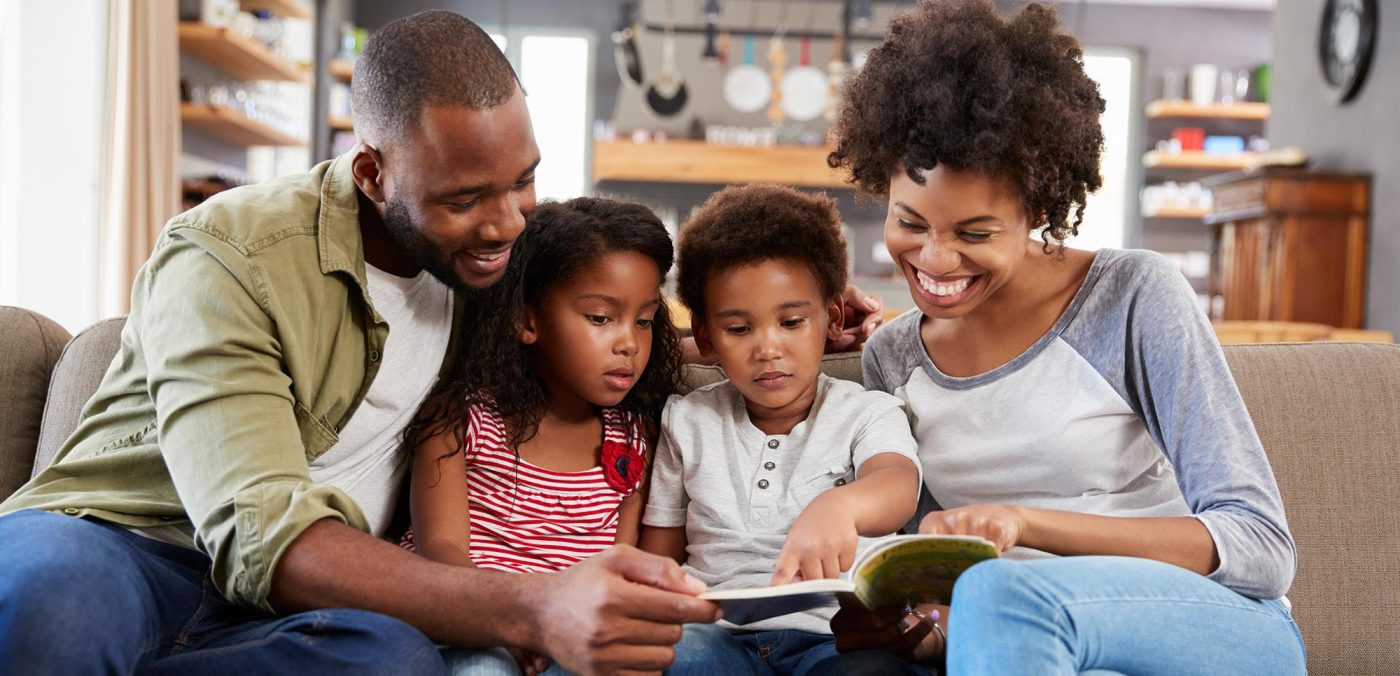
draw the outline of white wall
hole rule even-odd
[[[0,4],[0,304],[21,306],[44,313],[74,333],[97,319],[98,241],[103,122],[105,104],[106,4],[103,0],[7,0]]]

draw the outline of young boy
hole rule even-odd
[[[713,590],[737,589],[838,576],[852,564],[859,537],[883,536],[897,530],[914,514],[922,480],[907,416],[896,398],[820,374],[824,344],[843,330],[840,294],[846,283],[846,247],[833,201],[776,185],[726,188],[707,201],[681,231],[678,256],[680,297],[692,313],[696,342],[703,355],[716,357],[730,379],[670,400],[664,412],[641,543],[644,550],[673,557]],[[670,674],[903,672],[912,668],[888,653],[872,652],[838,654],[829,626],[834,606],[738,626],[730,624],[685,626]]]

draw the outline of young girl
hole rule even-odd
[[[560,571],[617,543],[637,543],[649,446],[666,398],[677,389],[681,360],[678,339],[658,290],[673,261],[672,245],[663,224],[644,206],[602,199],[580,198],[538,206],[513,248],[508,269],[499,285],[491,316],[481,316],[462,371],[426,403],[406,438],[417,440],[411,489],[412,528],[401,544],[437,561],[513,572]],[[462,650],[445,654],[455,671],[514,671],[504,652]],[[547,663],[538,657],[511,651],[525,671],[540,671]]]
[[[1186,673],[1303,673],[1304,648],[1285,601],[1297,559],[1270,465],[1219,347],[1186,279],[1160,254],[1123,250],[1081,251],[1064,246],[1082,222],[1087,195],[1100,187],[1103,99],[1086,71],[1078,41],[1061,32],[1053,10],[1033,3],[1009,20],[1001,18],[990,0],[927,1],[897,18],[848,88],[829,164],[848,170],[863,190],[889,197],[884,241],[917,306],[873,335],[863,355],[865,385],[906,399],[928,490],[939,508],[920,521],[920,532],[982,534],[1005,548],[1017,546],[1060,556],[1030,561],[995,560],[977,565],[960,578],[942,620],[930,625],[931,608],[907,617],[902,607],[876,613],[845,609],[831,623],[843,648],[880,647],[920,659],[947,659],[947,674]]]

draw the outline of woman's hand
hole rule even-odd
[[[849,652],[871,649],[888,652],[907,662],[923,662],[939,657],[946,649],[942,637],[947,633],[934,631],[934,623],[947,616],[948,607],[931,604],[920,606],[915,613],[902,606],[890,606],[871,611],[856,603],[847,603],[843,601],[840,609],[830,623],[838,652]]]
[[[789,530],[774,570],[774,574],[770,584],[779,585],[791,582],[800,575],[801,579],[810,580],[837,577],[852,565],[858,540],[858,533],[852,510],[835,490],[821,494],[805,508]]]
[[[1006,505],[985,504],[932,512],[922,519],[919,528],[920,534],[951,534],[980,536],[992,542],[1002,552],[1019,543],[1025,533],[1025,516],[1021,508]]]
[[[843,331],[839,338],[827,341],[826,352],[831,353],[858,350],[883,321],[883,301],[877,296],[864,294],[860,289],[849,284],[842,295],[843,315]]]

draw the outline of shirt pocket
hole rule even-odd
[[[837,461],[828,464],[816,471],[798,471],[789,493],[799,509],[803,509],[820,494],[832,488],[845,485],[854,480],[854,465],[848,461]]]
[[[338,436],[333,429],[299,402],[294,402],[294,414],[304,448],[306,458],[308,462],[313,461],[338,441]]]

